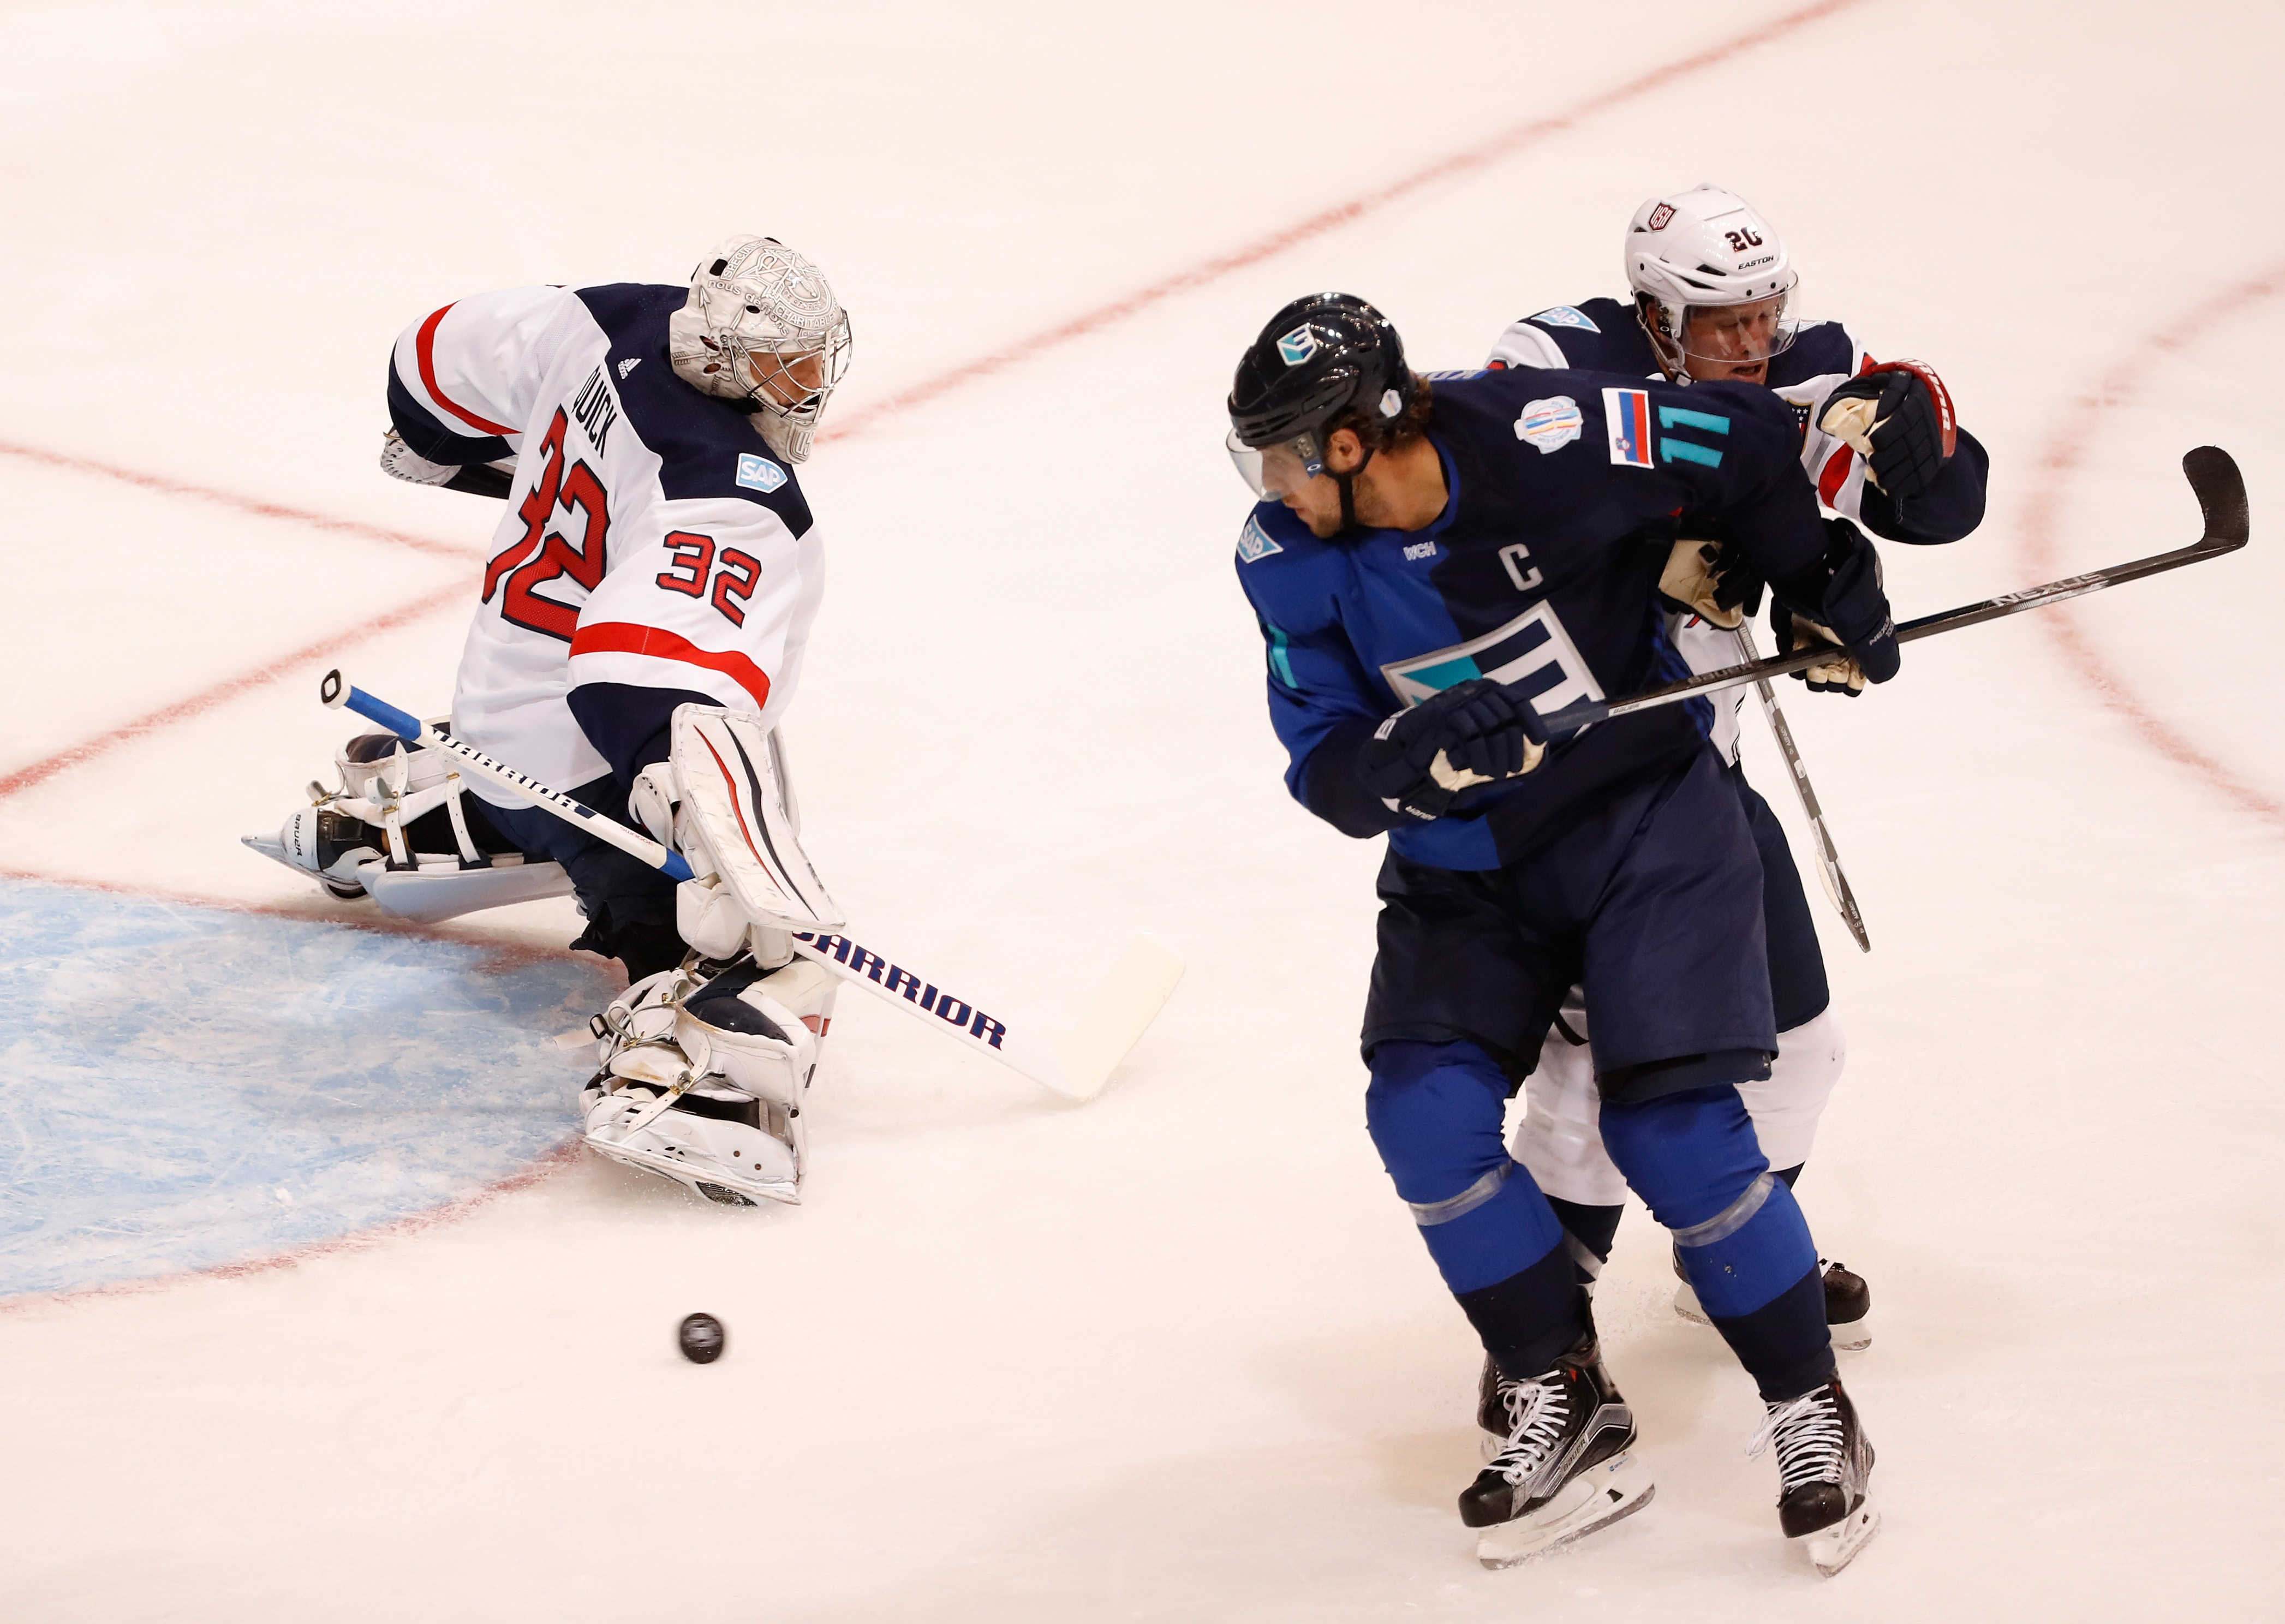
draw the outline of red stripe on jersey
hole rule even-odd
[[[444,318],[453,306],[449,304],[430,315],[422,324],[416,335],[417,364],[421,381],[431,398],[465,422],[490,435],[503,437],[515,432],[513,428],[491,422],[463,408],[446,396],[439,387],[435,371],[433,352],[435,334]]]
[[[626,653],[679,662],[727,675],[751,696],[758,709],[766,706],[771,684],[766,673],[745,655],[734,652],[720,653],[702,649],[672,632],[629,623],[603,623],[578,627],[571,641],[570,656],[573,660],[585,654]]]
[[[1841,489],[1849,471],[1853,452],[1849,447],[1844,445],[1838,448],[1826,464],[1819,475],[1818,484],[1819,498],[1826,506],[1834,506]]]

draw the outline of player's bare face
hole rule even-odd
[[[1690,376],[1701,381],[1732,380],[1765,384],[1771,357],[1782,347],[1783,318],[1789,295],[1780,294],[1770,298],[1731,305],[1689,308],[1684,326],[1683,344]]]
[[[1339,483],[1326,474],[1309,475],[1298,454],[1288,443],[1266,448],[1262,453],[1262,482],[1267,490],[1307,524],[1314,535],[1327,539],[1338,534],[1342,526]]]

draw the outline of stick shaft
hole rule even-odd
[[[1828,898],[1863,952],[1872,951],[1868,933],[1803,762],[1771,686],[1764,679],[1755,684],[1764,718],[1784,760],[1819,849],[1821,876]],[[1740,650],[1749,663],[1759,656],[1749,625],[1742,623],[1734,633]]]
[[[455,739],[441,734],[420,719],[347,683],[336,670],[321,684],[321,696],[329,707],[346,708],[407,741],[444,751],[476,773],[529,803],[681,882],[693,876],[686,859],[658,843]]]

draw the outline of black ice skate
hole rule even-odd
[[[1631,1412],[1601,1366],[1598,1344],[1591,1335],[1574,1346],[1554,1368],[1527,1381],[1507,1378],[1488,1360],[1480,1388],[1478,1420],[1496,1446],[1488,1463],[1458,1501],[1464,1525],[1481,1530],[1477,1554],[1486,1567],[1504,1568],[1586,1535],[1637,1510],[1652,1498],[1655,1484],[1630,1452],[1637,1440]]]
[[[1835,1351],[1861,1351],[1872,1343],[1871,1294],[1866,1280],[1838,1262],[1820,1259],[1828,1329]],[[1712,1325],[1683,1270],[1677,1256],[1675,1269],[1680,1280],[1673,1298],[1674,1310],[1679,1316],[1699,1325]]]
[[[1748,1455],[1759,1455],[1774,1442],[1780,1472],[1779,1520],[1786,1537],[1800,1545],[1820,1573],[1829,1577],[1843,1569],[1878,1530],[1879,1513],[1868,1502],[1868,1479],[1875,1455],[1837,1377],[1796,1399],[1769,1406],[1765,1420],[1748,1447]]]

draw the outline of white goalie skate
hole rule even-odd
[[[752,1205],[765,1200],[797,1204],[808,1158],[802,1107],[832,1010],[838,982],[807,960],[795,960],[768,972],[749,958],[702,980],[690,969],[662,972],[628,988],[597,1021],[600,1070],[581,1092],[587,1146],[609,1159],[674,1180],[718,1204]]]

